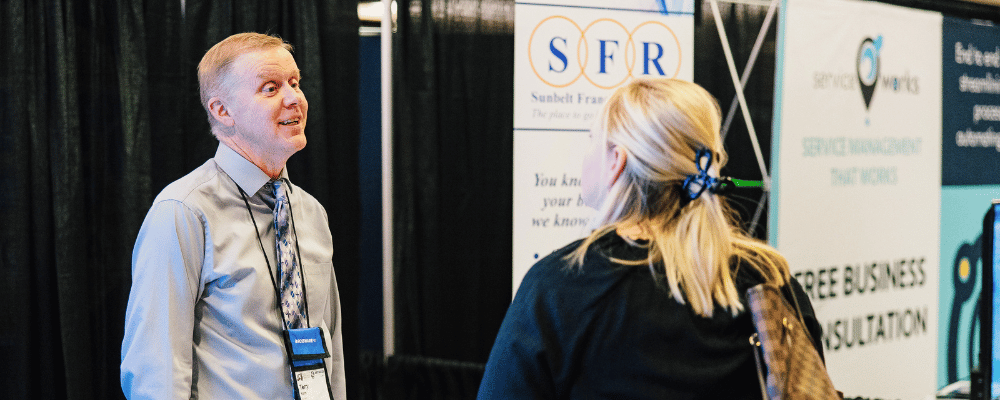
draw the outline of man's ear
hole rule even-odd
[[[627,163],[628,155],[624,148],[618,146],[614,146],[611,150],[611,162],[609,166],[609,178],[608,187],[612,186],[618,179],[622,173]]]
[[[208,107],[210,111],[210,115],[217,121],[223,125],[229,127],[235,126],[235,122],[228,109],[223,102],[221,98],[217,97],[213,97],[208,100]]]

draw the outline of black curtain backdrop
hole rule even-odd
[[[403,0],[398,3],[398,26],[394,41],[394,170],[395,278],[396,354],[431,357],[450,360],[485,362],[510,298],[511,222],[513,119],[513,0]]]
[[[252,31],[277,34],[295,46],[294,56],[304,75],[302,86],[311,104],[307,148],[290,159],[288,167],[294,181],[315,196],[328,210],[335,247],[334,259],[341,295],[349,393],[355,393],[358,370],[357,303],[359,210],[357,166],[358,121],[357,84],[357,3],[340,0],[282,1],[225,1],[187,0],[184,12],[179,1],[105,0],[11,0],[0,3],[0,117],[4,122],[0,131],[0,221],[0,269],[6,275],[0,288],[0,352],[3,366],[0,393],[12,399],[123,399],[119,383],[120,350],[130,278],[131,251],[139,228],[153,197],[166,185],[211,158],[218,144],[210,134],[206,114],[199,103],[195,65],[210,46],[233,33]]]

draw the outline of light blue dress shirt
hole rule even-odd
[[[214,158],[168,186],[155,199],[139,232],[132,256],[132,284],[126,314],[120,378],[124,394],[131,399],[292,399],[292,381],[281,335],[282,327],[276,304],[276,294],[267,266],[276,274],[275,245],[272,210],[274,199],[269,178],[263,171],[221,143]],[[310,326],[322,327],[330,355],[325,361],[335,399],[346,399],[339,295],[332,264],[333,245],[326,212],[317,200],[293,184],[288,188],[305,280]],[[237,185],[246,193],[265,251],[261,250],[251,219]]]

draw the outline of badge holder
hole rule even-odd
[[[321,330],[318,326],[312,328],[290,329],[285,331],[284,339],[291,363],[292,378],[295,385],[295,399],[300,400],[333,400],[332,391],[323,359],[330,356],[325,344]]]

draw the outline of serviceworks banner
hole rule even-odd
[[[892,399],[922,399],[934,393],[936,385],[941,193],[941,15],[870,2],[822,0],[786,0],[782,5],[777,62],[769,236],[772,243],[787,256],[794,275],[810,295],[824,330],[823,341],[828,369],[835,385],[849,397]]]

